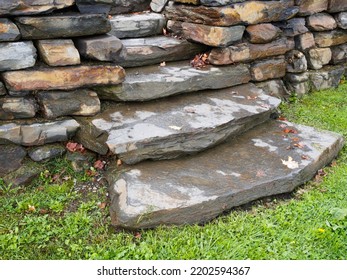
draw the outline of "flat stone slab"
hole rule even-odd
[[[127,69],[126,74],[126,79],[121,85],[108,87],[101,87],[93,88],[101,99],[120,101],[139,101],[152,100],[182,93],[191,92],[208,89],[214,89],[225,88],[249,82],[251,78],[248,66],[243,64],[220,67],[208,66],[202,69],[196,69],[190,66],[188,62],[183,61],[181,62],[167,63],[165,67],[155,66],[150,66]]]
[[[108,177],[111,202],[110,210],[112,225],[131,229],[140,228],[150,228],[165,224],[173,224],[177,225],[199,223],[204,223],[232,208],[260,198],[293,191],[296,187],[311,179],[318,170],[330,162],[336,157],[344,142],[341,135],[325,131],[320,131],[310,127],[277,121],[271,121],[247,132],[240,137],[225,144],[190,157],[162,162],[144,162],[134,166],[124,166],[118,169],[111,170]]]
[[[246,84],[235,87],[219,90],[214,90],[183,96],[178,96],[167,100],[144,103],[126,104],[115,106],[92,118],[77,119],[82,126],[77,135],[78,141],[88,148],[102,154],[106,154],[109,150],[130,165],[146,159],[163,159],[174,158],[184,154],[197,152],[217,144],[231,136],[235,136],[252,127],[267,120],[280,103],[279,99],[269,96],[252,84]]]
[[[163,28],[165,27],[166,21],[165,17],[163,15],[155,13],[147,13],[132,14],[124,15],[120,15],[114,16],[110,18],[111,28],[110,34],[115,36],[121,39],[124,38],[137,38],[149,36],[153,36],[158,35],[163,33]]]
[[[0,42],[5,41],[3,42],[10,41],[15,41],[19,39],[20,39],[21,36],[19,31],[17,27],[13,22],[8,19],[4,18],[0,18]]]

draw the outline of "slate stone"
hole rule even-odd
[[[150,7],[152,11],[159,13],[161,13],[169,1],[170,0],[152,0],[150,4]]]
[[[338,14],[337,14],[335,18],[336,18],[337,24],[339,28],[343,29],[347,29],[347,12],[342,12]]]
[[[329,0],[328,12],[332,13],[344,11],[347,11],[347,2],[344,0]]]
[[[286,58],[287,66],[286,71],[290,73],[301,73],[306,71],[307,69],[307,60],[305,55],[301,52],[297,50],[292,50],[286,54]]]
[[[81,14],[109,14],[113,3],[113,0],[76,0],[76,4]]]
[[[207,47],[200,44],[193,43],[188,41],[165,36],[156,36],[152,37],[129,39],[123,39],[122,42],[126,55],[124,59],[116,62],[123,67],[131,67],[151,65],[158,65],[164,61],[165,62],[180,60],[192,59],[197,54],[207,51]]]
[[[35,0],[0,0],[0,16],[9,15],[30,15],[43,13],[47,13],[58,9],[62,9],[71,6],[75,4],[75,0],[43,0],[39,1]]]
[[[331,48],[332,54],[332,58],[331,63],[334,64],[340,64],[347,63],[347,44],[343,44],[343,45],[334,46]]]
[[[80,64],[80,55],[73,42],[71,39],[66,39],[64,40],[61,39],[57,40],[38,40],[37,43],[38,50],[40,54],[41,58],[47,65],[52,66],[60,66],[75,65]]]
[[[105,65],[99,66],[94,66],[74,66],[68,67],[42,68],[32,70],[20,71],[11,71],[3,73],[2,77],[8,89],[14,91],[54,90],[59,89],[65,90],[98,85],[113,85],[121,83],[124,79],[125,74],[124,69],[118,66]]]
[[[345,70],[343,66],[327,66],[319,70],[310,72],[310,79],[312,86],[313,91],[318,91],[331,88],[336,88],[339,84],[341,79],[344,74]]]
[[[7,93],[7,91],[3,83],[1,81],[0,84],[0,96],[6,95]]]
[[[167,100],[141,103],[118,105],[113,106],[108,110],[92,118],[78,118],[81,128],[76,137],[85,147],[99,153],[104,154],[109,150],[124,162],[131,164],[147,159],[168,159],[197,152],[217,144],[231,136],[234,136],[268,119],[280,103],[279,99],[269,96],[252,84],[247,84],[226,89],[209,91],[175,97]]]
[[[31,159],[36,162],[39,162],[63,156],[66,152],[66,150],[62,145],[56,144],[50,144],[48,145],[47,145],[36,147],[30,150],[28,154]]]
[[[217,26],[207,26],[207,25],[184,22],[173,21],[169,20],[167,24],[167,27],[169,31],[178,36],[189,40],[209,46],[218,47],[225,47],[230,45],[242,39],[245,28],[244,26],[219,27]]]
[[[85,37],[79,38],[75,40],[76,45],[81,55],[86,58],[98,61],[123,61],[126,55],[124,48],[123,50],[123,45],[120,39],[112,35],[106,35],[102,35],[91,37]]]
[[[127,69],[127,75],[125,80],[122,84],[115,87],[98,87],[94,88],[101,99],[124,101],[140,101],[151,100],[177,94],[197,91],[207,89],[215,89],[224,88],[240,84],[246,83],[250,81],[250,75],[248,66],[242,64],[223,67],[208,66],[202,69],[196,69],[190,66],[188,62],[183,61],[167,63],[165,67],[155,66],[149,66],[138,68],[133,68]]]
[[[120,14],[133,13],[146,11],[150,9],[150,4],[151,0],[130,0],[132,1],[126,0],[112,0],[113,4],[111,8],[110,14]]]
[[[307,19],[307,25],[311,30],[316,31],[324,31],[336,29],[337,25],[336,21],[333,16],[327,13],[319,13],[309,16]]]
[[[23,42],[18,42],[0,43],[0,71],[17,70],[31,67],[35,65],[37,56],[35,47],[31,41],[27,41]]]
[[[258,61],[253,63],[251,67],[251,71],[252,81],[262,81],[284,77],[286,72],[286,62],[284,56],[280,56],[274,58]]]
[[[208,6],[224,6],[229,5],[235,3],[245,2],[245,0],[200,0],[201,5]]]
[[[2,177],[10,172],[16,170],[21,167],[23,159],[24,159],[27,153],[25,149],[23,147],[14,145],[0,145],[0,176]]]
[[[312,32],[308,32],[307,33],[301,34],[297,36],[295,36],[295,41],[296,49],[303,51],[307,50],[316,46],[315,43],[315,39]]]
[[[20,168],[8,174],[3,177],[5,184],[9,185],[13,188],[14,187],[25,186],[29,186],[33,181],[35,179],[40,175],[44,168],[44,166],[40,164],[28,160],[23,163],[23,164]]]
[[[204,223],[233,208],[263,197],[290,192],[300,185],[311,179],[319,169],[331,162],[337,155],[344,143],[342,136],[331,132],[317,130],[310,127],[283,122],[271,121],[247,132],[238,138],[217,147],[190,157],[162,162],[147,161],[134,166],[125,166],[112,169],[108,172],[109,190],[111,201],[110,211],[112,224],[117,227],[132,229],[143,228],[151,228],[161,225],[175,225]],[[301,149],[297,148],[288,150],[287,147],[292,144],[293,135],[305,146]],[[297,134],[289,135],[284,132],[282,126],[297,130]],[[298,165],[288,163],[290,159]]]
[[[75,120],[71,119],[66,119],[64,120],[48,122],[46,121],[40,122],[34,121],[30,124],[24,122],[20,122],[0,124],[0,145],[11,143],[26,146],[32,146],[43,145],[48,143],[61,142],[69,140],[76,132],[79,127],[79,125]]]
[[[328,6],[328,1],[326,0],[296,0],[296,5],[300,6],[299,7],[299,11],[298,15],[303,16],[311,15],[317,13],[327,10]]]
[[[0,18],[0,42],[13,41],[19,40],[21,36],[19,31],[16,25],[10,20],[6,18]]]
[[[280,36],[282,32],[280,29],[272,24],[268,23],[263,23],[265,24],[260,24],[248,26],[246,29],[246,31],[249,36],[249,41],[252,43],[259,44],[263,44],[268,43],[274,40]]]
[[[322,32],[315,32],[314,34],[314,38],[316,43],[318,47],[324,48],[325,47],[329,47],[342,44],[347,43],[347,30],[339,29],[335,29],[337,30]]]
[[[309,31],[307,27],[306,28],[306,23],[305,18],[302,18],[296,17],[289,20],[285,22],[276,23],[276,26],[280,27],[282,30],[284,35],[286,36],[293,37],[298,35],[303,34]]]
[[[275,80],[270,80],[262,82],[256,83],[256,86],[261,89],[265,92],[271,96],[274,96],[281,99],[287,99],[289,96],[290,95],[288,91],[285,87],[284,82],[280,79],[273,79]]]
[[[120,15],[111,17],[110,21],[112,28],[109,34],[113,35],[121,39],[126,38],[137,38],[158,35],[163,33],[163,29],[166,24],[166,20],[164,16],[160,14],[154,13],[142,13],[138,14]]]
[[[52,119],[62,116],[92,116],[100,112],[100,100],[95,92],[87,89],[80,89],[72,92],[60,91],[39,92],[37,95],[37,99],[44,117]]]
[[[308,64],[310,69],[314,69],[316,70],[320,69],[325,65],[329,64],[330,61],[332,57],[332,53],[330,49],[331,48],[313,48],[315,49],[310,49],[307,53],[307,58]]]
[[[35,116],[38,109],[37,103],[33,97],[29,98],[20,98],[10,97],[6,97],[4,98],[0,98],[0,120],[9,120],[25,118],[31,118]]]
[[[83,36],[88,36],[108,33],[111,29],[111,25],[108,19],[104,15],[96,14],[81,15],[79,14],[68,14],[63,15],[53,15],[41,17],[19,17],[14,20],[21,33],[23,39],[44,39],[67,38]]]
[[[287,20],[295,15],[299,11],[298,7],[293,6],[293,1],[289,0],[284,0],[280,1],[249,1],[242,3],[236,3],[230,6],[214,7],[198,6],[178,4],[176,5],[169,5],[166,7],[164,12],[167,18],[172,20],[179,21],[218,26],[228,26],[242,24],[247,24],[247,25],[267,22]]]

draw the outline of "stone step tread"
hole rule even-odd
[[[102,113],[90,118],[80,118],[81,129],[78,133],[79,140],[87,147],[100,153],[105,154],[109,150],[130,165],[146,159],[164,159],[176,157],[183,154],[197,152],[217,144],[230,136],[234,136],[256,125],[269,119],[270,115],[280,104],[280,99],[268,95],[253,84],[250,83],[225,89],[205,91],[189,95],[172,97],[164,100],[141,103],[130,103],[116,104]]]
[[[214,89],[225,88],[249,82],[251,78],[248,64],[231,65],[220,67],[210,65],[201,69],[196,69],[192,67],[188,61],[180,61],[178,62],[171,62],[162,67],[158,65],[130,68],[126,70],[126,76],[125,80],[122,84],[115,86],[106,86],[98,87],[94,89],[98,94],[101,99],[121,101],[144,101],[156,99],[187,92],[191,92],[208,89]]]
[[[189,224],[206,222],[232,208],[263,197],[290,192],[296,187],[311,179],[317,171],[335,158],[342,147],[344,141],[341,135],[325,131],[320,131],[311,127],[272,120],[249,131],[238,138],[193,156],[163,162],[147,161],[134,166],[115,167],[109,171],[108,177],[111,202],[111,216],[113,225],[126,228],[149,228],[165,224]]]

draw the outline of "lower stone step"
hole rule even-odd
[[[342,147],[344,141],[341,135],[325,131],[320,131],[310,127],[277,121],[271,121],[249,131],[242,136],[210,150],[188,157],[162,162],[147,161],[134,166],[115,167],[109,171],[108,177],[111,202],[111,218],[114,226],[132,229],[139,228],[150,228],[165,224],[170,225],[177,225],[199,223],[204,223],[232,208],[263,197],[290,192],[296,187],[311,179],[317,171],[335,158]]]
[[[205,91],[182,96],[172,97],[164,100],[142,103],[120,104],[112,104],[111,108],[102,113],[90,118],[78,118],[81,128],[77,134],[77,141],[82,143],[86,147],[101,154],[106,154],[109,150],[128,164],[133,164],[146,159],[165,159],[174,158],[183,154],[194,153],[215,145],[231,136],[237,135],[254,126],[267,120],[280,103],[279,99],[268,95],[251,83],[226,89]]]

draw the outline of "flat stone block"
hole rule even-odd
[[[332,57],[332,53],[330,48],[313,48],[315,49],[310,49],[307,53],[307,58],[310,69],[314,69],[316,70],[320,69],[325,65],[329,64],[330,61]]]
[[[21,36],[19,31],[16,25],[10,20],[6,18],[0,18],[0,42],[13,41],[19,40]]]
[[[0,71],[4,71],[13,70],[23,69],[31,67],[35,65],[37,56],[35,47],[31,41],[24,42],[20,42],[0,43]]]
[[[335,46],[334,45],[331,49],[332,53],[332,58],[331,63],[334,64],[340,64],[347,63],[347,42],[346,44]]]
[[[298,35],[303,34],[309,31],[307,27],[306,26],[306,22],[305,18],[294,17],[294,18],[288,20],[284,22],[282,22],[276,23],[276,26],[280,27],[282,30],[284,35],[286,36],[293,37]]]
[[[284,77],[286,73],[286,62],[284,56],[279,56],[281,57],[276,57],[271,59],[263,60],[252,64],[251,71],[252,81],[262,81]]]
[[[314,31],[326,31],[335,29],[337,26],[336,20],[335,20],[333,16],[327,13],[320,13],[309,16],[307,19],[307,24],[310,29]]]
[[[305,55],[301,52],[297,50],[293,50],[287,53],[286,54],[286,58],[287,66],[286,71],[289,73],[301,73],[306,71],[307,69],[307,60]]]
[[[257,127],[237,138],[217,147],[190,157],[162,162],[155,162],[147,161],[134,166],[126,166],[110,170],[108,177],[111,202],[110,210],[112,225],[130,229],[141,228],[151,228],[161,225],[175,225],[204,223],[233,208],[263,197],[290,192],[300,185],[311,179],[319,169],[331,162],[337,155],[344,143],[342,136],[331,132],[317,130],[310,127],[283,122],[272,121]],[[297,142],[304,148],[286,149]],[[296,134],[286,134],[283,127],[296,131]]]
[[[343,11],[347,11],[347,2],[344,0],[329,0],[328,3],[329,1],[328,11],[331,13],[339,12]]]
[[[295,41],[296,49],[303,51],[307,50],[316,46],[315,43],[315,39],[313,33],[309,32],[302,34],[295,36]]]
[[[151,0],[130,0],[132,1],[126,0],[112,0],[113,4],[112,3],[110,14],[114,15],[117,14],[123,14],[141,12],[146,11],[150,9],[150,4]]]
[[[346,43],[347,43],[347,30],[339,29],[335,29],[337,30],[322,32],[315,32],[314,34],[314,38],[316,43],[318,47],[324,48],[325,47],[329,47],[339,45]]]
[[[6,97],[4,98],[0,98],[0,120],[8,120],[26,118],[33,118],[38,110],[38,107],[36,101],[32,98],[20,98],[10,97]]]
[[[300,9],[298,14],[301,16],[305,16],[310,15],[321,12],[327,10],[328,6],[328,0],[296,0],[296,5],[298,5]]]
[[[248,26],[246,29],[246,31],[249,36],[249,41],[252,43],[259,44],[263,44],[268,43],[274,40],[280,36],[282,32],[280,29],[272,24],[268,23],[263,23],[265,24],[260,24]]]

